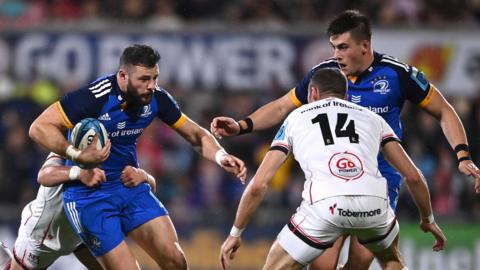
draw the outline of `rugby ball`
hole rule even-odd
[[[102,123],[98,120],[94,118],[85,118],[76,124],[72,130],[70,134],[70,144],[71,144],[78,149],[81,150],[85,149],[87,146],[91,144],[96,134],[99,134],[99,136],[96,147],[99,151],[102,147],[103,148],[108,138],[108,134],[105,128]]]

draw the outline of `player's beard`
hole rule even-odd
[[[144,106],[150,104],[153,94],[152,92],[148,92],[144,94],[139,94],[137,90],[132,84],[130,80],[128,80],[127,84],[126,99],[131,105],[136,106]]]

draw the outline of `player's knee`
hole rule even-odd
[[[162,260],[163,268],[168,269],[175,269],[182,270],[187,269],[187,262],[184,254],[180,247],[178,246],[179,247],[172,248],[168,250],[164,253],[164,259]]]
[[[187,263],[185,258],[182,253],[182,255],[178,255],[173,257],[171,257],[166,260],[165,260],[163,268],[168,269],[182,270],[186,270],[187,268]]]

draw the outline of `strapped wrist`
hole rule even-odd
[[[215,159],[216,163],[220,166],[222,166],[222,160],[229,154],[222,148],[218,150],[215,155]]]
[[[458,158],[458,163],[459,163],[466,160],[471,160],[471,157],[467,156],[463,156],[465,157]]]
[[[244,230],[244,228],[242,229],[237,228],[235,225],[233,225],[230,232],[230,236],[235,237],[240,237],[242,233]]]
[[[81,151],[77,149],[72,145],[69,145],[66,149],[65,154],[66,152],[66,157],[71,160],[75,162],[77,158],[78,158],[81,153]]]
[[[81,172],[81,168],[77,166],[73,166],[70,168],[69,175],[69,180],[75,181],[73,180],[78,180],[79,177]]]
[[[457,144],[459,145],[455,146],[454,150],[455,154],[458,154],[458,152],[463,151],[468,152],[466,153],[470,154],[469,147],[467,144],[463,144],[463,143],[461,144]]]
[[[241,124],[238,122],[240,129],[239,133],[236,135],[240,135],[250,133],[253,131],[253,122],[251,118],[248,117],[240,121],[244,121],[245,122],[247,127],[245,128],[243,128]]]
[[[427,217],[422,218],[422,220],[427,221],[428,224],[431,224],[435,222],[434,218],[433,213],[431,214]]]

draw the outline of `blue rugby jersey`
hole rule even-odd
[[[370,67],[358,76],[349,76],[348,81],[348,91],[347,89],[348,100],[359,105],[367,108],[383,117],[393,130],[400,140],[402,137],[402,125],[400,119],[401,109],[406,99],[413,103],[422,106],[428,105],[434,92],[433,87],[425,77],[421,71],[414,67],[403,63],[392,57],[387,55],[374,52],[374,60]],[[290,93],[291,100],[298,106],[308,103],[307,99],[308,93],[308,85],[312,76],[318,69],[325,68],[339,68],[337,61],[333,58],[327,60],[312,68],[309,72],[296,86]],[[387,179],[392,188],[397,189],[400,185],[400,178],[395,170],[384,159],[383,154],[380,153],[378,158],[380,171]]]
[[[88,85],[66,95],[56,104],[63,117],[65,124],[70,128],[83,119],[89,117],[98,119],[105,126],[112,144],[110,156],[101,166],[105,172],[108,181],[100,185],[100,189],[110,187],[114,188],[117,184],[121,184],[120,175],[125,166],[130,165],[138,168],[136,145],[139,137],[143,131],[153,120],[156,116],[175,129],[185,123],[186,117],[181,111],[177,103],[171,95],[163,89],[157,88],[150,104],[142,107],[136,107],[128,106],[121,94],[116,78],[116,74],[101,77]],[[66,184],[66,189],[87,189],[81,182],[77,181]]]
[[[359,105],[367,108],[383,117],[392,128],[400,140],[402,137],[402,127],[400,119],[400,113],[405,100],[408,100],[415,104],[422,106],[427,105],[433,93],[432,86],[422,73],[416,68],[398,61],[394,57],[374,52],[374,61],[370,67],[357,77],[349,76],[348,81],[348,91],[347,89],[348,100]],[[312,70],[303,78],[291,92],[291,98],[297,106],[308,103],[307,99],[308,93],[308,84],[315,71],[322,68],[339,68],[337,61],[334,59],[329,59],[310,69]]]

